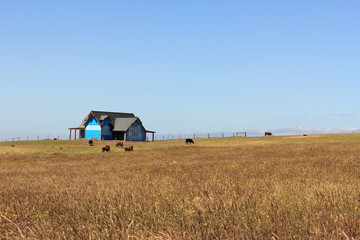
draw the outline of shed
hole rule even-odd
[[[83,139],[93,139],[93,138],[105,140],[114,140],[137,141],[145,141],[147,132],[152,134],[152,139],[154,142],[154,136],[155,132],[153,131],[146,130],[141,121],[141,120],[132,113],[111,112],[99,111],[91,111],[84,119],[81,124],[77,127],[73,128],[69,128],[70,132],[69,140],[73,139],[72,138],[72,131],[75,130],[74,139],[76,140],[78,134],[78,138]]]

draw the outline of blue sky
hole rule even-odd
[[[5,0],[0,2],[0,64],[1,110],[0,139],[20,136],[53,135],[68,136],[68,127],[78,126],[86,115],[92,110],[131,112],[140,117],[147,129],[156,131],[160,134],[228,132],[246,131],[255,133],[270,130],[279,134],[357,131],[360,125],[359,91],[360,87],[360,1],[309,0],[295,1],[282,0],[232,1],[216,1],[212,0],[184,1],[15,1]]]

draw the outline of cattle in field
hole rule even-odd
[[[126,152],[127,151],[133,151],[133,146],[129,146],[131,147],[126,147],[124,148]]]
[[[88,143],[89,143],[90,146],[95,146],[93,144],[93,140],[90,139]]]
[[[116,142],[115,146],[116,144],[116,147],[123,147],[123,142]]]
[[[106,147],[102,147],[102,152],[109,152],[110,150],[110,146],[108,145],[104,146]]]
[[[190,138],[188,138],[185,140],[186,144],[191,143],[189,144],[194,144],[194,141]]]
[[[270,132],[265,132],[265,136],[272,136],[274,135]]]

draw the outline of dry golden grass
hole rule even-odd
[[[335,134],[310,138],[302,137],[293,138],[280,137],[206,139],[195,139],[195,145],[188,145],[178,140],[149,143],[125,143],[134,146],[135,152],[128,152],[112,147],[111,153],[101,153],[101,146],[112,142],[96,142],[94,147],[89,147],[86,141],[52,141],[0,143],[0,239],[358,239],[360,234],[359,228],[360,172],[360,134]]]

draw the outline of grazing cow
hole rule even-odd
[[[129,146],[131,147],[126,147],[124,148],[126,152],[127,151],[133,151],[133,146]]]
[[[191,143],[189,144],[194,144],[194,141],[190,138],[188,138],[185,140],[186,144]]]
[[[110,150],[110,146],[108,145],[104,146],[106,147],[102,147],[102,152],[106,152],[104,151],[109,152]]]
[[[271,132],[265,132],[265,136],[273,136]]]
[[[123,142],[116,142],[116,147],[123,147]]]
[[[88,143],[89,143],[90,146],[95,146],[93,144],[93,140],[90,139]]]

